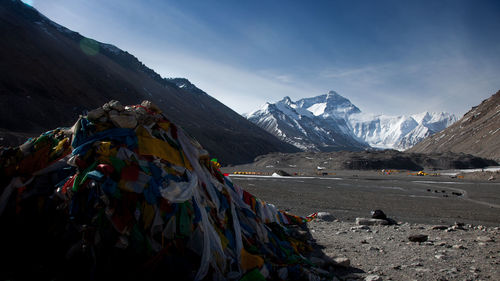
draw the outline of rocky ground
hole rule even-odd
[[[436,171],[437,175],[417,176],[401,171],[392,171],[388,174],[378,171],[356,170],[325,170],[329,175],[310,178],[300,176],[314,176],[312,169],[305,169],[299,166],[283,169],[289,173],[298,172],[298,176],[286,177],[230,176],[234,182],[259,198],[289,212],[300,215],[308,215],[317,211],[322,215],[307,224],[307,229],[301,232],[317,245],[311,260],[323,269],[336,274],[333,280],[500,280],[500,188],[498,172],[479,172],[460,174],[456,171]],[[357,222],[356,217],[370,217],[370,210],[381,209],[396,223],[391,225],[366,225]],[[249,166],[223,168],[224,172],[247,171],[268,174],[277,167],[262,168]],[[414,235],[422,235],[421,242],[412,242],[409,238]],[[489,181],[492,174],[496,179]]]
[[[326,255],[321,258],[312,257],[313,261],[327,270],[333,270],[336,276],[332,280],[500,280],[500,232],[499,227],[488,227],[477,225],[433,225],[402,223],[400,222],[394,225],[361,225],[354,222],[342,222],[328,215],[324,219],[318,218],[307,224],[311,239],[317,243],[318,251],[317,256]],[[409,237],[416,235],[421,235],[420,242],[410,242]]]

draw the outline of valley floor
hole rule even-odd
[[[231,179],[240,186],[264,201],[274,204],[279,208],[295,214],[304,216],[316,212],[329,212],[335,217],[345,221],[352,221],[357,217],[364,217],[369,216],[371,210],[381,209],[391,218],[397,221],[428,224],[439,224],[443,223],[452,224],[456,222],[478,225],[500,226],[500,184],[498,178],[494,181],[475,181],[462,178],[452,178],[448,176],[420,176],[410,175],[406,172],[397,172],[388,175],[372,171],[337,171],[326,176],[319,176],[301,171],[304,176],[286,177],[263,177],[252,175],[230,175]],[[230,173],[239,169],[233,168],[223,168],[224,172]]]
[[[402,172],[389,175],[371,171],[338,171],[327,176],[308,175],[292,177],[281,177],[246,175],[230,175],[233,182],[265,201],[292,213],[304,216],[316,212],[329,212],[332,216],[330,220],[316,219],[308,223],[308,231],[321,254],[333,258],[347,258],[350,262],[350,267],[322,265],[327,270],[333,271],[338,278],[332,280],[500,280],[500,183],[496,181],[475,181],[465,178],[451,178],[447,176],[415,176]],[[370,210],[380,209],[397,222],[397,225],[379,226],[360,226],[355,223],[355,217],[370,217]],[[408,237],[415,234],[428,235],[428,240],[422,243],[409,241]],[[233,172],[235,168],[224,168],[223,172]],[[432,229],[437,225],[444,225],[445,229]],[[452,227],[457,223],[464,223],[463,227]]]

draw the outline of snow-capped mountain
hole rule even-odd
[[[303,150],[312,151],[357,150],[362,150],[370,146],[355,135],[351,129],[347,117],[350,115],[361,111],[347,99],[332,91],[331,91],[327,94],[315,97],[302,99],[294,102],[288,97],[283,98],[282,100],[275,103],[267,103],[259,109],[247,115],[247,119],[284,141],[289,143]]]
[[[284,141],[289,143],[303,150],[310,151],[355,150],[365,149],[370,147],[379,148],[389,148],[403,150],[411,147],[426,137],[444,129],[456,121],[456,117],[447,113],[433,113],[425,112],[408,116],[371,115],[363,113],[346,98],[331,90],[328,94],[314,97],[301,99],[294,103],[288,96],[275,103],[267,103],[259,109],[247,115],[247,119]]]
[[[369,115],[361,113],[348,116],[349,123],[355,135],[364,140],[371,146],[377,148],[404,150],[408,149],[428,136],[432,135],[444,129],[452,124],[457,120],[455,115],[443,112],[435,113],[425,112],[408,116]]]

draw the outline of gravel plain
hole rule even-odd
[[[346,170],[342,171],[329,171],[327,176],[320,176],[310,171],[301,171],[292,177],[281,177],[246,175],[230,175],[233,182],[265,201],[292,213],[304,216],[317,212],[324,215],[306,224],[310,241],[316,246],[314,262],[336,275],[332,280],[500,280],[500,183],[496,180],[490,181],[479,178],[469,179],[446,176],[416,176],[402,170],[387,174],[380,171],[364,171]],[[388,225],[364,225],[356,222],[356,218],[370,218],[372,210],[381,209],[396,224]],[[426,241],[412,243],[409,239],[413,235],[421,235]],[[237,171],[240,167],[222,168],[227,173]]]

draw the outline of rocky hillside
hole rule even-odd
[[[101,43],[83,36],[53,22],[31,7],[17,0],[0,1],[0,54],[1,58],[0,77],[0,145],[15,144],[26,137],[38,135],[42,132],[58,126],[69,126],[80,115],[90,109],[98,107],[111,100],[118,100],[125,104],[136,104],[144,100],[151,100],[159,106],[169,119],[180,125],[191,135],[201,142],[208,151],[223,163],[242,163],[251,161],[258,155],[274,151],[292,152],[299,150],[281,141],[253,124],[185,79],[165,79],[141,63],[136,57],[112,45]]]
[[[478,105],[474,107],[468,112],[458,121],[446,129],[424,140],[409,150],[411,152],[420,152],[424,153],[443,152],[447,151],[468,153],[474,155],[495,160],[500,162],[500,91]]]

